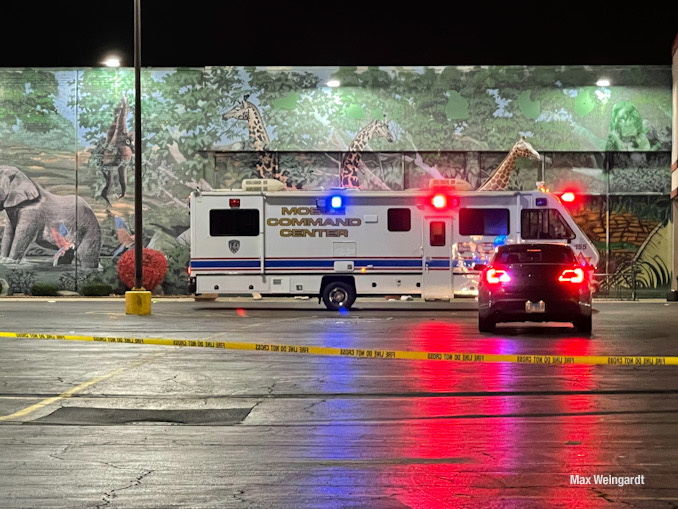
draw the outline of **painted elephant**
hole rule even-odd
[[[43,247],[62,251],[69,249],[74,249],[82,268],[94,268],[98,267],[101,244],[101,233],[98,221],[91,208],[82,197],[71,195],[56,195],[44,189],[15,167],[0,165],[0,211],[5,210],[7,219],[0,246],[0,262],[20,262],[32,241]]]

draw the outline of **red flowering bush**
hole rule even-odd
[[[159,251],[151,249],[143,249],[142,254],[142,262],[143,272],[142,281],[144,289],[151,291],[162,282],[167,270],[167,261],[164,255]],[[117,267],[120,280],[127,288],[132,289],[135,283],[135,257],[134,250],[128,250],[120,257]]]

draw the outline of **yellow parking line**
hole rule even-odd
[[[167,352],[147,356],[128,366],[119,367],[112,371],[103,375],[91,379],[56,396],[48,398],[14,413],[6,416],[0,416],[0,421],[8,421],[22,418],[33,412],[59,401],[70,397],[102,381],[113,377],[128,369],[135,368],[168,353]]]

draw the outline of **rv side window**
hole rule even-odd
[[[259,236],[259,210],[253,209],[212,209],[210,212],[210,236]]]
[[[432,221],[430,224],[430,246],[444,246],[446,242],[445,237],[445,222],[441,221]]]
[[[411,212],[409,208],[390,208],[387,212],[387,223],[388,231],[397,232],[406,232],[411,230]]]
[[[523,209],[521,212],[521,237],[524,239],[574,239],[575,235],[558,210],[554,209]]]
[[[505,235],[509,234],[509,209],[481,208],[462,208],[459,212],[459,229],[460,235],[470,236],[473,235],[486,235],[490,236]]]

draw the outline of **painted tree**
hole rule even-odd
[[[163,202],[169,202],[181,207],[186,207],[186,198],[191,184],[200,181],[209,162],[201,152],[210,148],[223,133],[223,126],[215,113],[229,101],[219,90],[233,90],[234,96],[237,90],[237,72],[229,68],[220,68],[210,72],[192,69],[180,69],[169,71],[145,71],[141,72],[142,108],[142,145],[139,149],[142,155],[144,196]],[[126,95],[132,106],[134,99],[134,73],[130,70],[93,69],[85,71],[79,76],[77,102],[79,123],[83,138],[93,147],[104,137],[110,121],[112,112],[122,95]],[[128,122],[129,129],[134,130],[134,108],[130,106]],[[73,97],[70,104],[75,106],[77,98]]]
[[[73,125],[58,112],[56,102],[59,92],[59,83],[53,71],[25,68],[27,69],[0,69],[0,140],[4,145],[17,144],[57,149],[73,148]]]

